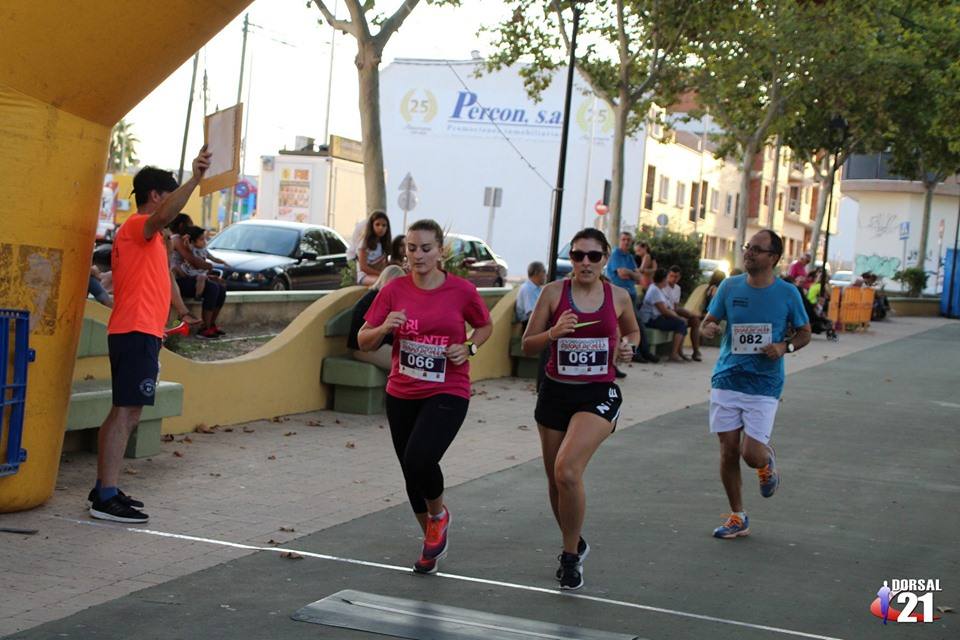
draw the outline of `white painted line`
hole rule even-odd
[[[434,576],[447,579],[545,594],[567,598],[573,598],[605,604],[704,621],[766,631],[779,634],[816,640],[843,640],[837,637],[821,635],[677,610],[575,593],[561,591],[557,588],[546,588],[448,573],[438,572]],[[291,552],[307,557],[412,574],[412,568],[328,555],[285,547],[268,547],[238,543],[195,536],[158,531],[89,520],[79,520],[57,516],[52,517],[82,525],[101,527],[186,541],[203,543],[253,551],[262,551],[286,553]]]

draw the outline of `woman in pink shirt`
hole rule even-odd
[[[411,268],[411,274],[392,281],[381,289],[368,312],[358,335],[359,348],[364,351],[376,350],[388,334],[393,334],[392,362],[387,384],[386,410],[394,447],[402,468],[409,501],[425,535],[421,554],[413,569],[419,573],[436,573],[438,561],[446,555],[450,516],[443,499],[443,475],[438,463],[456,435],[466,415],[471,391],[468,360],[492,333],[490,314],[472,282],[442,271],[443,231],[434,220],[420,220],[410,226],[405,237],[407,259]],[[473,327],[473,334],[467,338],[465,323]]]
[[[550,350],[544,380],[539,390],[535,414],[540,436],[551,505],[562,533],[563,545],[557,577],[561,589],[579,589],[583,584],[583,560],[591,549],[581,535],[585,512],[584,472],[593,454],[614,429],[619,416],[622,394],[614,381],[616,360],[630,361],[640,340],[640,331],[629,293],[601,279],[611,249],[603,233],[596,229],[588,228],[577,233],[571,242],[570,260],[573,266],[573,277],[545,285],[523,336],[522,346],[525,354],[534,355],[546,348]]]

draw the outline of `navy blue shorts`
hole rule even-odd
[[[159,370],[159,354],[162,340],[155,336],[138,332],[108,335],[108,347],[111,372],[113,405],[118,407],[135,406],[154,406]]]

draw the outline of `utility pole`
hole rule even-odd
[[[569,130],[570,111],[575,70],[577,36],[581,11],[578,2],[574,0],[572,4],[573,12],[573,22],[564,106],[557,183],[554,193],[554,205],[550,245],[549,244],[548,283],[556,279],[556,266],[559,243],[560,224],[565,176],[565,168]]]
[[[247,38],[249,30],[249,12],[244,15],[243,30],[243,34],[241,56],[237,95],[235,104],[240,104],[242,97],[246,48],[247,44]],[[227,197],[227,204],[225,216],[225,226],[229,226],[233,221],[234,195],[234,187],[230,186]],[[240,173],[242,177],[242,166]]]
[[[208,194],[202,198],[201,215],[201,226],[207,229],[210,225],[210,221],[212,208],[212,194]],[[208,104],[209,99],[208,92],[208,75],[205,61],[205,65],[202,82],[203,112],[205,117],[209,111]]]
[[[182,184],[183,180],[184,167],[188,136],[190,125],[192,109],[199,58],[199,51],[194,55],[193,64],[192,78],[191,82],[185,125],[180,161],[178,175],[178,182]]]

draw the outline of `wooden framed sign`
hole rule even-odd
[[[204,123],[204,137],[207,148],[212,155],[211,164],[200,183],[200,195],[203,196],[233,186],[240,180],[240,154],[243,104],[239,103],[233,106],[206,116]]]

